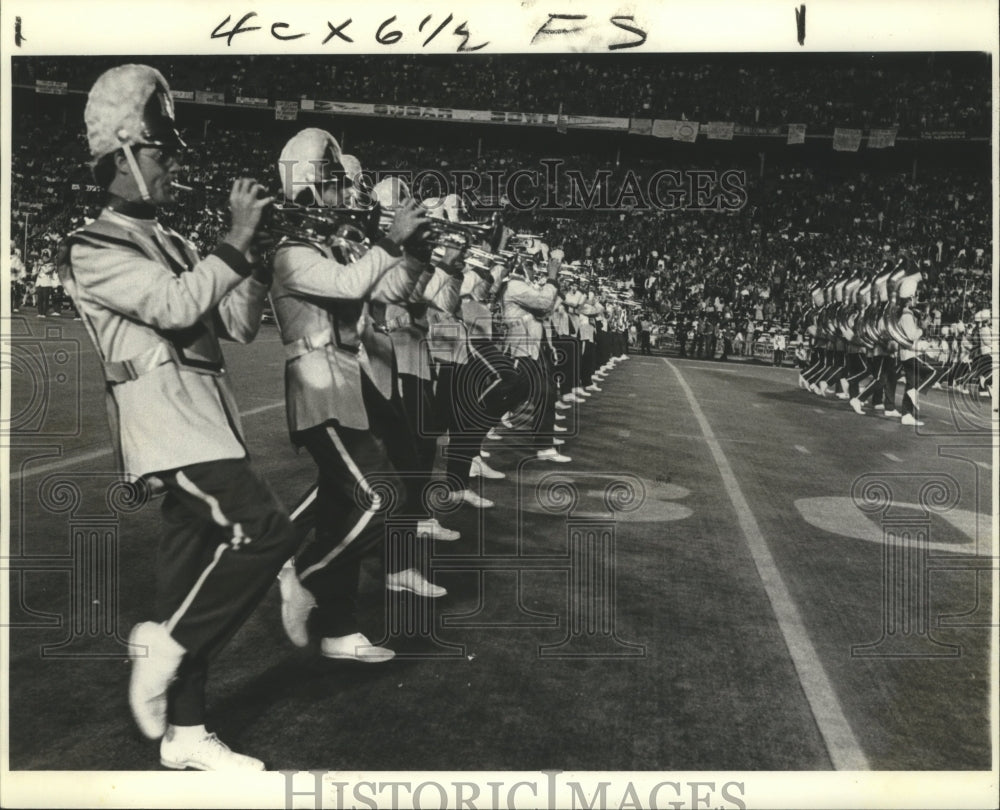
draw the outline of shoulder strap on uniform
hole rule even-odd
[[[136,243],[126,229],[105,220],[98,219],[93,222],[69,234],[64,241],[67,251],[75,244],[85,244],[97,248],[117,248],[130,250],[144,256],[146,255],[145,251]]]

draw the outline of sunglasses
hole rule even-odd
[[[174,147],[165,147],[148,144],[137,144],[136,148],[147,152],[153,161],[162,167],[168,167],[172,161],[179,161],[179,150]]]

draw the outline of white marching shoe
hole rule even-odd
[[[849,403],[851,407],[857,414],[862,415],[864,414],[864,410],[862,402],[857,397],[850,399]]]
[[[388,661],[395,657],[395,653],[390,649],[373,645],[362,633],[358,632],[347,636],[322,638],[320,645],[320,652],[324,657],[342,660],[353,660],[368,663],[378,663]]]
[[[555,416],[555,420],[558,421],[564,421],[566,420],[566,416],[564,414],[556,413]]]
[[[413,568],[409,568],[399,572],[388,574],[386,578],[386,586],[388,590],[397,592],[406,591],[413,593],[418,596],[429,598],[438,598],[447,595],[447,589],[429,582],[420,572]]]
[[[603,389],[599,387],[594,383],[593,383],[586,387],[585,391],[596,392],[601,392]]]
[[[165,767],[176,770],[192,769],[202,771],[265,771],[264,763],[256,758],[234,752],[213,733],[205,731],[203,725],[196,729],[170,726],[167,730],[160,745],[160,762]]]
[[[556,432],[567,432],[568,429],[560,425],[556,424],[554,425],[553,426],[553,431]]]
[[[479,453],[479,456],[484,459],[488,459],[491,455],[490,452],[483,449],[481,449]]]
[[[279,588],[282,602],[281,607],[281,617],[283,627],[290,641],[297,647],[304,647],[308,645],[309,637],[307,627],[307,621],[310,613],[316,606],[316,601],[312,594],[302,586],[294,567],[285,566],[279,574]]]
[[[558,452],[554,447],[543,449],[536,452],[536,457],[540,460],[552,461],[562,463],[567,463],[572,461],[571,457],[565,455]]]
[[[136,625],[131,632],[129,640],[132,668],[129,687],[129,702],[135,720],[141,731],[148,739],[160,739],[167,730],[166,716],[168,687],[173,682],[185,652],[184,648],[173,639],[163,624],[151,622],[144,622]]]
[[[553,446],[557,446],[564,445],[566,441],[560,438],[553,438],[552,443],[553,441]]]
[[[498,441],[502,439],[501,435],[495,428],[491,428],[486,435],[486,439],[494,441]]]
[[[889,410],[884,410],[882,415],[885,417],[898,417],[902,416],[901,412],[894,408],[895,409]]]
[[[472,459],[470,470],[470,477],[482,477],[490,479],[502,479],[506,478],[506,474],[490,467],[480,455]]]
[[[916,419],[914,415],[909,413],[902,415],[901,420],[900,419],[902,425],[909,426],[922,426],[925,422]]]
[[[450,497],[453,504],[460,504],[464,503],[475,508],[483,509],[495,507],[495,503],[491,500],[482,497],[468,488],[457,492],[453,492]]]
[[[588,398],[593,395],[581,387],[577,387],[573,389],[573,394],[579,397]]]
[[[418,535],[429,535],[433,540],[452,541],[460,539],[460,532],[442,527],[435,517],[418,521],[416,530]]]
[[[564,400],[558,400],[555,404],[555,408],[558,410],[568,410],[572,407],[568,404],[568,400],[562,399]]]

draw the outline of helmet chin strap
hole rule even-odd
[[[132,171],[138,190],[143,201],[153,204],[149,192],[144,177],[140,169],[129,144],[124,144],[122,148],[131,171]]]

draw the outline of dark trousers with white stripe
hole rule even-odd
[[[350,429],[333,422],[298,432],[293,437],[296,443],[308,450],[318,468],[317,483],[292,512],[298,536],[303,542],[295,557],[295,567],[301,583],[316,598],[317,606],[311,619],[311,631],[323,638],[345,636],[359,631],[356,604],[361,561],[367,553],[382,554],[387,508],[391,509],[406,501],[406,490],[389,459],[385,444],[370,431]]]
[[[538,359],[527,357],[516,357],[514,364],[520,380],[519,385],[525,390],[533,408],[530,428],[532,449],[543,450],[553,446],[555,415],[556,389],[553,380],[552,361],[548,346],[541,345]]]
[[[518,375],[510,358],[501,354],[493,347],[487,348],[480,346],[471,352],[467,363],[454,365],[444,364],[439,368],[436,396],[449,426],[449,441],[444,450],[449,485],[456,491],[468,488],[471,461],[478,454],[487,432],[498,423],[504,413],[524,402],[527,396],[527,389],[522,378]]]
[[[858,352],[849,352],[846,355],[846,377],[848,385],[848,393],[851,398],[856,398],[860,390],[860,383],[868,374],[868,369],[863,356]]]
[[[360,630],[355,611],[361,560],[367,553],[382,555],[387,519],[391,519],[395,530],[386,541],[384,567],[388,574],[416,566],[425,574],[429,557],[429,540],[413,536],[419,519],[427,516],[423,492],[431,477],[423,468],[427,463],[427,440],[420,447],[415,432],[420,417],[415,409],[410,413],[396,388],[391,399],[385,399],[366,376],[362,376],[362,388],[370,430],[351,430],[334,422],[295,434],[294,440],[308,449],[319,469],[318,482],[300,500],[291,513],[302,548],[296,558],[296,569],[304,586],[317,598],[315,632],[322,636],[345,636]],[[370,492],[380,493],[382,505],[374,510]],[[428,391],[416,377],[411,393]],[[431,438],[429,464],[434,464],[434,445]],[[419,411],[429,419],[429,402]],[[317,536],[308,540],[314,528]]]
[[[157,619],[165,624],[172,637],[187,651],[168,694],[168,722],[174,725],[199,725],[205,721],[205,687],[208,665],[260,602],[283,564],[295,551],[296,536],[286,511],[246,458],[205,462],[158,474],[167,492],[161,507],[164,529],[157,553],[156,592]]]
[[[935,381],[939,373],[937,369],[917,356],[901,362],[905,380],[905,390],[901,412],[905,415],[910,414],[916,417],[918,413],[917,396]]]
[[[397,442],[389,441],[402,447],[405,440],[401,431],[405,424],[407,428],[414,455],[411,462],[400,470],[405,470],[407,483],[412,493],[411,501],[415,505],[422,502],[424,488],[430,484],[437,451],[437,438],[445,431],[434,395],[434,384],[432,380],[426,380],[415,375],[399,374],[398,381],[404,425],[393,425],[390,419],[378,419],[381,430],[395,430]]]
[[[470,375],[475,361],[471,359],[464,364],[438,363],[435,398],[442,420],[446,423],[449,439],[443,452],[446,466],[447,484],[454,492],[466,489],[468,485],[471,460],[478,454],[479,448],[487,432],[496,422],[499,417],[491,418],[483,409],[474,380]]]
[[[595,369],[603,367],[610,359],[612,355],[612,339],[610,333],[598,327],[595,331],[596,354],[595,361]]]
[[[580,340],[580,365],[581,371],[579,384],[583,387],[589,386],[593,381],[593,373],[597,369],[596,354],[596,346],[595,341]]]

